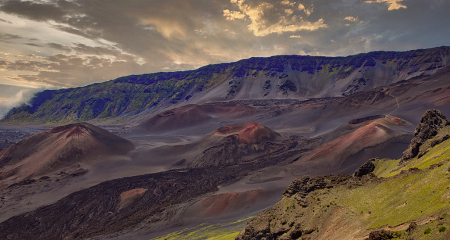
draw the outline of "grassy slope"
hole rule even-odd
[[[427,141],[421,148],[420,152],[425,154],[420,158],[416,157],[400,168],[398,164],[400,160],[377,160],[375,174],[379,177],[389,178],[388,180],[378,184],[372,184],[354,189],[340,191],[336,188],[335,190],[339,200],[336,200],[337,204],[342,206],[346,206],[350,211],[361,214],[363,223],[369,228],[375,228],[387,225],[394,227],[413,220],[421,220],[435,216],[440,216],[450,212],[450,177],[448,169],[450,168],[450,141],[446,141],[431,148],[431,141],[444,135],[450,133],[450,127],[443,128],[436,137]],[[432,222],[420,228],[413,234],[415,239],[436,239],[441,238],[445,231],[441,232],[437,231],[438,226],[438,222]],[[450,225],[450,219],[447,217],[442,221],[448,230]],[[432,231],[428,234],[424,234],[419,230],[424,230],[430,226]],[[421,171],[406,173],[410,168],[419,168]],[[437,163],[436,167],[429,168]]]
[[[380,177],[389,178],[388,180],[378,184],[371,184],[351,190],[344,190],[339,193],[339,203],[350,208],[354,212],[366,213],[370,211],[370,215],[364,216],[364,221],[368,224],[369,228],[374,228],[386,225],[395,226],[411,220],[419,219],[425,216],[430,216],[434,214],[440,214],[450,211],[450,192],[449,188],[450,182],[448,170],[450,166],[450,141],[445,141],[431,149],[430,142],[434,139],[450,133],[450,127],[446,127],[440,131],[436,137],[427,141],[421,148],[421,152],[427,152],[424,156],[410,160],[405,166],[398,167],[399,160],[377,160],[375,174]],[[417,168],[421,170],[416,172],[406,173],[411,168]],[[439,164],[440,166],[430,169],[432,164]]]
[[[212,225],[202,224],[196,227],[187,228],[183,230],[171,233],[164,236],[158,237],[152,240],[190,240],[194,239],[217,240],[230,240],[234,239],[245,226],[247,222],[252,218],[250,217],[248,218],[225,224],[216,224]]]

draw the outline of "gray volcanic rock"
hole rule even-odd
[[[262,159],[255,163],[243,164],[238,167],[232,166],[209,167],[207,168],[174,170],[111,180],[71,194],[50,205],[44,206],[30,212],[18,215],[0,223],[0,239],[43,239],[47,240],[70,239],[87,239],[119,232],[127,229],[133,231],[141,230],[151,232],[158,228],[158,223],[179,223],[179,214],[184,211],[183,205],[191,200],[208,193],[216,192],[219,185],[224,186],[241,179],[249,173],[272,165],[284,159],[283,157],[274,159]]]
[[[432,141],[431,143],[431,147],[435,147],[434,146],[439,144],[449,139],[450,139],[450,137],[447,133],[447,135],[441,137],[437,139]]]
[[[430,110],[426,111],[421,120],[420,124],[416,127],[414,135],[408,148],[403,154],[402,159],[400,163],[402,163],[417,156],[419,152],[419,148],[426,140],[430,139],[436,135],[440,129],[444,127],[448,122],[446,118],[440,111],[435,109]]]
[[[300,193],[300,195],[304,196],[311,192],[319,189],[330,188],[341,183],[342,182],[346,181],[351,177],[344,174],[334,176],[333,175],[327,176],[320,176],[312,178],[307,176],[303,176],[298,178],[294,180],[291,184],[285,191],[283,194],[285,196],[290,197],[297,193]]]
[[[175,204],[181,203],[200,195],[217,190],[217,185],[224,181],[223,174],[216,170],[214,174],[205,170],[193,170],[186,172],[173,171],[119,179],[108,181],[92,187],[73,193],[51,205],[45,206],[31,212],[13,217],[0,224],[0,239],[44,239],[48,240],[67,239],[84,239],[104,234],[116,232],[135,225],[145,220],[149,223],[160,221],[171,217],[165,216],[166,209]]]
[[[270,155],[273,153],[285,150],[289,145],[274,142],[281,137],[281,135],[265,126],[255,122],[247,122],[247,123],[231,125],[222,127],[216,130],[213,135],[203,141],[212,141],[215,139],[220,139],[216,144],[204,150],[202,154],[195,159],[190,165],[191,168],[211,166],[216,166],[235,165],[245,163],[250,161],[259,155]]]

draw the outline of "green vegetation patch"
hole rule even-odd
[[[450,191],[448,187],[450,184],[446,170],[450,165],[448,163],[430,171],[415,173],[411,173],[407,176],[393,178],[379,184],[372,184],[354,189],[346,190],[341,191],[338,204],[349,207],[353,212],[360,213],[371,213],[364,216],[365,220],[371,229],[385,225],[395,226],[411,220],[419,219],[425,216],[430,216],[439,212],[450,209]]]
[[[385,178],[394,176],[400,173],[404,170],[408,170],[412,168],[426,169],[435,164],[441,165],[450,160],[450,140],[445,141],[432,147],[431,142],[437,139],[441,138],[447,134],[450,134],[450,125],[440,130],[438,134],[434,138],[430,139],[423,144],[420,148],[419,155],[414,158],[409,160],[405,165],[399,167],[400,160],[375,160],[374,163],[376,167],[373,173],[379,177],[383,177]]]
[[[385,225],[395,226],[413,220],[420,219],[424,217],[442,213],[450,210],[450,176],[448,170],[450,166],[450,140],[445,141],[431,148],[430,142],[435,139],[449,133],[450,128],[446,127],[440,131],[436,137],[428,141],[420,148],[425,154],[420,158],[415,158],[411,160],[404,166],[400,168],[398,166],[399,160],[378,160],[374,161],[376,168],[374,172],[378,177],[391,177],[379,184],[373,183],[353,189],[347,189],[343,187],[335,194],[339,195],[337,200],[338,205],[346,206],[353,212],[363,214],[364,220],[371,229]],[[422,170],[416,170],[408,171],[412,168],[417,168]],[[434,164],[438,164],[431,168],[429,167]]]
[[[196,227],[188,228],[181,231],[173,232],[164,236],[153,238],[153,240],[192,240],[196,239],[215,240],[234,240],[243,228],[244,229],[248,221],[253,217],[242,219],[237,221],[225,224],[211,224],[213,225],[201,224]]]
[[[379,177],[386,177],[391,174],[392,171],[399,168],[398,165],[400,161],[401,160],[382,160],[378,159],[373,162],[375,166],[374,174]]]
[[[432,147],[431,146],[431,142],[442,137],[447,134],[450,134],[450,126],[447,126],[439,131],[439,132],[434,138],[430,139],[423,144],[420,148],[419,155],[412,159],[407,162],[405,166],[399,167],[395,165],[399,163],[399,160],[391,161],[382,161],[378,160],[378,163],[375,164],[376,166],[375,174],[380,177],[389,177],[394,176],[398,174],[403,170],[407,170],[411,168],[425,169],[435,164],[442,164],[450,160],[450,140],[445,141]]]
[[[426,223],[426,224],[422,225],[416,225],[415,229],[408,232],[403,232],[401,236],[405,239],[425,240],[446,239],[450,239],[450,231],[447,230],[450,224],[450,217],[445,214],[439,219],[435,220]]]

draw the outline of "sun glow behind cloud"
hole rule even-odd
[[[407,7],[407,6],[400,3],[404,1],[405,0],[374,0],[370,1],[366,1],[366,3],[386,3],[388,5],[388,9],[389,11],[403,9],[401,8],[406,9]]]
[[[308,10],[303,4],[299,4],[297,14],[293,14],[296,10],[289,8],[279,8],[273,4],[268,2],[246,3],[246,0],[231,0],[231,2],[237,5],[240,11],[232,11],[228,9],[223,10],[223,14],[227,20],[233,21],[237,19],[242,19],[249,18],[250,24],[246,26],[255,36],[262,37],[274,33],[281,34],[286,32],[307,31],[315,31],[321,28],[328,28],[329,26],[324,23],[324,19],[321,18],[314,22],[306,20],[306,17],[310,15],[313,10],[312,6]],[[280,4],[289,7],[296,5],[295,3],[284,0]],[[267,16],[269,12],[275,15],[274,19],[268,19]],[[304,13],[303,17],[300,13]]]

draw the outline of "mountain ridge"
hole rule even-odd
[[[125,76],[109,81],[76,88],[44,91],[36,94],[29,105],[24,105],[11,109],[2,121],[11,122],[71,122],[75,121],[130,116],[173,106],[180,106],[185,104],[248,99],[303,99],[336,96],[344,96],[357,92],[423,75],[430,75],[450,64],[450,47],[439,47],[437,48],[413,50],[405,52],[386,52],[382,51],[366,53],[344,57],[325,57],[285,55],[262,58],[250,58],[231,63],[208,65],[195,70]]]

